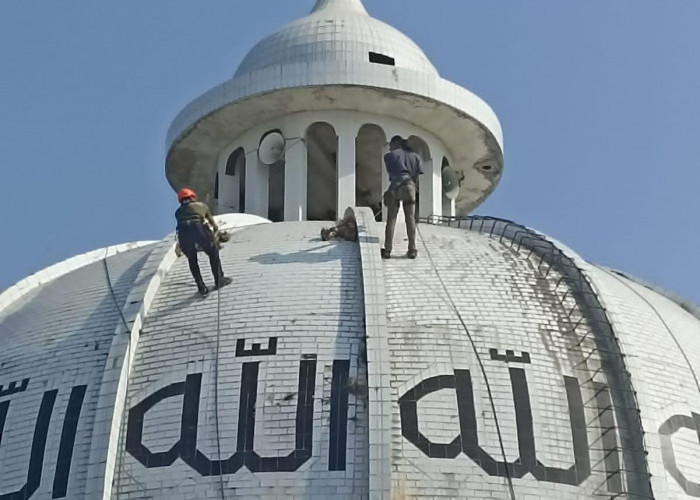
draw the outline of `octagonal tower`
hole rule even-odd
[[[310,15],[293,22],[259,42],[243,60],[233,78],[191,102],[175,119],[168,134],[166,172],[173,189],[191,185],[221,213],[245,212],[276,220],[334,220],[348,206],[368,206],[378,213],[387,181],[383,175],[382,154],[390,137],[397,134],[407,137],[423,159],[426,173],[421,179],[419,206],[420,215],[464,215],[486,198],[500,180],[503,163],[501,127],[495,114],[480,98],[463,88],[442,78],[427,57],[413,41],[392,27],[368,15],[360,0],[318,0]],[[262,139],[273,131],[284,136],[284,151],[274,163],[262,161],[259,152]],[[443,195],[441,170],[451,164],[460,179],[460,193],[454,202]]]

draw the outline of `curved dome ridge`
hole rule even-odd
[[[311,14],[289,24],[257,43],[244,58],[234,76],[236,78],[254,71],[274,66],[325,61],[329,62],[346,61],[370,64],[370,53],[379,54],[383,60],[394,66],[432,75],[438,76],[437,70],[417,44],[407,36],[395,28],[369,15],[360,0],[318,0]]]

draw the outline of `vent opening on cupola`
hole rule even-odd
[[[372,63],[395,66],[395,59],[389,56],[382,54],[369,51],[369,61]]]

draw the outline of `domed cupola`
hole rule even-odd
[[[420,48],[408,37],[393,27],[369,16],[360,0],[319,0],[310,15],[289,24],[277,32],[260,41],[246,56],[235,74],[236,78],[256,70],[284,64],[329,61],[347,61],[386,64],[419,72],[438,76],[438,72]]]

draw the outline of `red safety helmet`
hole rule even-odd
[[[196,199],[196,193],[192,190],[188,188],[184,188],[179,190],[177,194],[178,199],[178,203],[190,198],[195,199]]]

